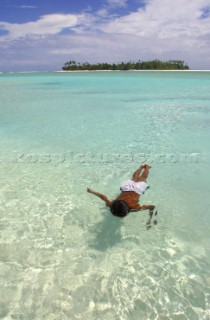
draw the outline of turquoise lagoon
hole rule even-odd
[[[0,153],[0,284],[1,288],[0,305],[0,319],[40,319],[55,320],[59,319],[142,320],[210,320],[210,188],[210,72],[83,72],[77,73],[46,73],[0,74],[0,134],[1,138]],[[134,213],[123,219],[113,217],[102,201],[85,191],[88,186],[114,199],[118,194],[120,184],[131,176],[134,170],[146,159],[152,166],[148,181],[150,188],[141,199],[141,204],[155,204],[159,214],[153,219],[151,228],[147,230],[148,211]],[[154,219],[159,222],[155,226]]]

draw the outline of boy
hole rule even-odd
[[[122,184],[121,189],[121,193],[115,200],[111,201],[104,195],[94,191],[87,187],[87,192],[91,193],[95,195],[104,201],[105,201],[107,207],[109,207],[112,214],[122,218],[126,216],[130,212],[134,212],[149,209],[151,217],[153,215],[153,211],[155,207],[154,205],[146,205],[140,206],[138,203],[140,195],[144,194],[144,193],[148,187],[146,180],[149,174],[149,170],[151,167],[147,163],[141,165],[134,173],[131,180],[129,180]]]

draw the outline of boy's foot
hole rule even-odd
[[[153,168],[146,162],[142,164],[143,167],[147,167],[146,166],[150,168]]]

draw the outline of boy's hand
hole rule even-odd
[[[87,192],[90,193],[93,191],[89,188],[87,188]]]
[[[155,206],[154,205],[150,205],[150,210],[154,210],[155,208]]]

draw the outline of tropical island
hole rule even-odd
[[[140,60],[136,62],[131,61],[127,62],[123,62],[115,64],[114,62],[113,64],[107,63],[101,63],[91,64],[87,62],[83,63],[78,63],[73,60],[69,60],[71,61],[66,62],[61,70],[66,71],[110,71],[117,71],[140,70],[189,70],[189,66],[183,61],[181,60],[177,60],[161,61],[159,60],[143,61]]]

